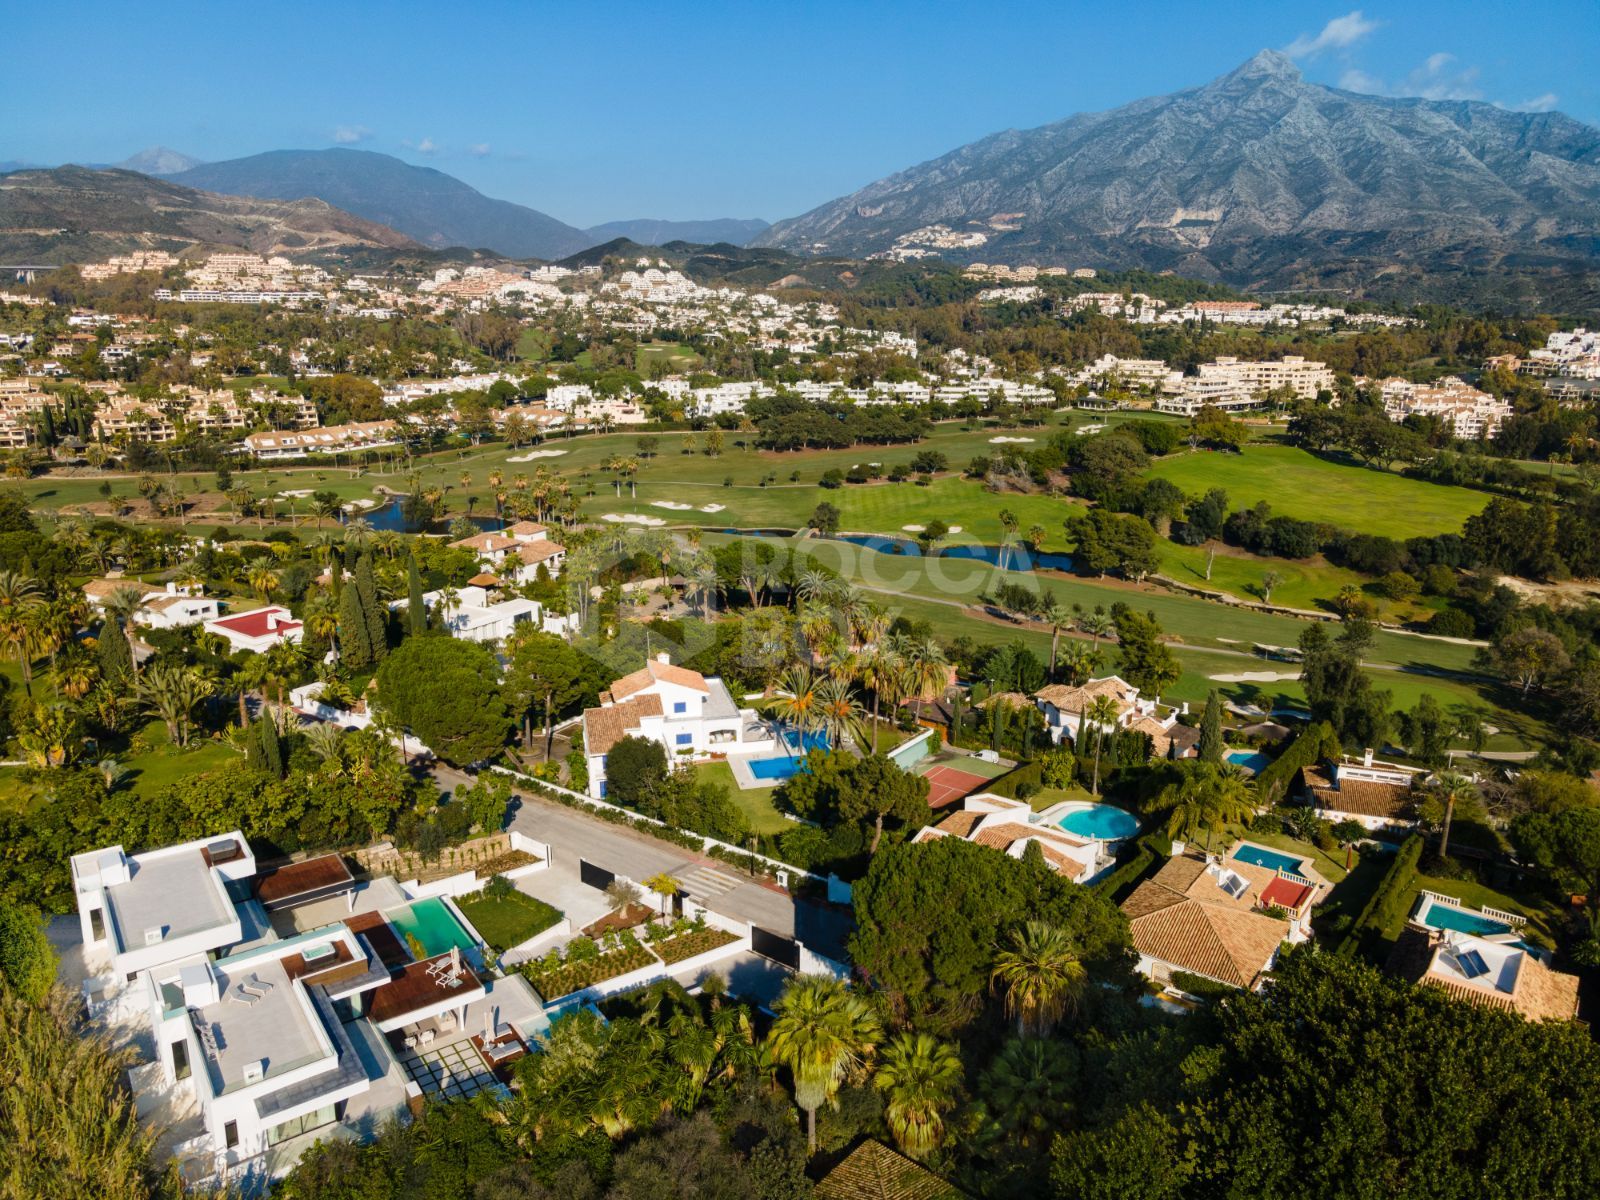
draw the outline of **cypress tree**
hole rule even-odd
[[[264,713],[257,721],[262,757],[262,768],[281,780],[284,774],[282,748],[274,722]]]
[[[408,572],[408,622],[410,636],[416,636],[426,633],[428,626],[428,616],[425,605],[423,583],[419,567],[414,554],[409,557]]]
[[[1223,761],[1224,745],[1222,725],[1222,708],[1218,690],[1212,689],[1208,694],[1205,708],[1202,717],[1198,742],[1198,756],[1203,761],[1217,763]]]
[[[338,609],[338,628],[340,660],[344,666],[354,669],[361,669],[373,664],[373,651],[366,616],[362,609],[358,591],[354,586],[341,590]]]
[[[98,658],[101,675],[108,685],[119,690],[127,686],[133,675],[133,665],[129,641],[124,631],[116,621],[107,618],[102,624],[98,639]]]
[[[367,627],[371,655],[374,662],[384,659],[387,652],[387,613],[377,594],[370,555],[362,554],[358,560],[354,571],[353,586],[360,600]]]
[[[343,558],[338,548],[331,550],[328,570],[330,579],[329,588],[330,594],[336,606],[341,602],[343,589]]]

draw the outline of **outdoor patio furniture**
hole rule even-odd
[[[421,1045],[426,1046],[432,1044],[436,1036],[435,1030],[431,1028],[423,1028],[418,1035],[418,1040]]]
[[[243,982],[230,989],[227,995],[229,1000],[247,1006],[253,1006],[261,997],[256,993],[249,990]]]
[[[436,1019],[436,1024],[440,1032],[452,1032],[456,1027],[456,1021],[453,1013],[446,1012],[439,1015]]]
[[[414,1034],[406,1033],[403,1038],[403,1043],[406,1048],[412,1050],[416,1049],[417,1045],[417,1038]]]

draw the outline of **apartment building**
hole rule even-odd
[[[119,395],[108,397],[107,401],[96,413],[94,425],[97,438],[103,441],[139,441],[158,444],[173,441],[177,435],[175,424],[153,403]]]
[[[1232,356],[1219,356],[1214,362],[1200,364],[1196,376],[1182,376],[1177,393],[1156,402],[1157,410],[1192,417],[1203,407],[1211,406],[1228,412],[1258,407],[1269,393],[1288,388],[1297,398],[1312,399],[1322,390],[1333,390],[1334,374],[1325,364],[1296,356],[1270,361],[1244,361]]]
[[[243,447],[255,457],[262,460],[303,458],[309,455],[346,453],[395,445],[400,443],[397,422],[389,420],[302,429],[251,433],[243,439]]]
[[[1392,421],[1399,422],[1414,414],[1437,418],[1449,425],[1455,438],[1467,440],[1491,439],[1497,435],[1500,425],[1514,413],[1511,404],[1472,387],[1456,377],[1448,376],[1432,384],[1417,384],[1395,377],[1383,380],[1379,387],[1385,411]]]

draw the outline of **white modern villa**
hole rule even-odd
[[[81,925],[85,996],[91,1020],[118,1042],[136,1045],[145,1061],[128,1072],[137,1112],[161,1128],[158,1152],[174,1156],[190,1181],[266,1180],[286,1172],[310,1143],[326,1137],[364,1138],[423,1099],[427,1077],[416,1065],[417,1047],[460,1043],[461,1060],[481,1065],[486,1077],[529,1048],[529,1040],[549,1025],[538,999],[520,976],[493,977],[484,967],[481,942],[457,909],[442,897],[411,899],[388,877],[361,886],[337,855],[261,871],[243,833],[234,832],[132,856],[117,846],[75,855],[70,865]]]
[[[539,601],[503,594],[500,581],[487,576],[478,576],[479,581],[456,589],[448,597],[444,591],[424,592],[423,601],[430,614],[430,619],[455,637],[476,642],[490,642],[504,639],[526,625],[560,636],[568,636],[577,626],[577,618],[550,614]],[[390,603],[391,610],[404,610],[408,601],[398,600]]]
[[[152,628],[173,628],[189,626],[218,618],[221,614],[220,602],[172,582],[159,586],[147,584],[140,579],[92,579],[83,586],[86,601],[95,612],[103,614],[106,602],[119,591],[134,589],[140,594],[140,608],[132,615],[135,624]]]
[[[777,733],[752,709],[740,708],[721,679],[671,664],[669,655],[661,652],[641,669],[619,679],[600,695],[601,706],[585,710],[583,723],[590,796],[602,799],[606,793],[605,757],[612,747],[628,736],[647,738],[661,744],[670,763],[688,763],[719,755],[745,757],[778,750]]]
[[[1043,715],[1052,741],[1071,740],[1075,745],[1088,708],[1099,697],[1110,697],[1116,710],[1114,721],[1102,731],[1108,734],[1117,729],[1127,729],[1149,735],[1155,757],[1186,757],[1194,755],[1198,734],[1179,722],[1179,717],[1187,711],[1187,705],[1175,707],[1141,696],[1139,690],[1118,676],[1113,675],[1089,680],[1081,686],[1051,685],[1033,693],[1034,702]]]

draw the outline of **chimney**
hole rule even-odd
[[[267,612],[266,619],[266,624],[268,632],[274,632],[278,630],[279,626],[279,618],[276,610]]]
[[[1372,767],[1374,759],[1374,753],[1373,749],[1369,747],[1364,750],[1363,763],[1364,767]]]
[[[1186,842],[1175,840],[1171,844],[1171,853],[1172,857],[1181,857],[1186,851]]]
[[[189,1008],[202,1008],[218,1002],[221,993],[218,982],[209,964],[201,963],[182,967],[179,980],[184,999],[185,1006]]]
[[[247,1084],[262,1081],[265,1076],[266,1061],[262,1058],[244,1064],[242,1071],[242,1081]]]
[[[175,595],[178,591],[177,585],[175,581],[169,581],[166,585],[166,591],[168,595]]]
[[[662,665],[670,665],[670,654],[664,651],[657,653],[656,658],[657,662]]]

